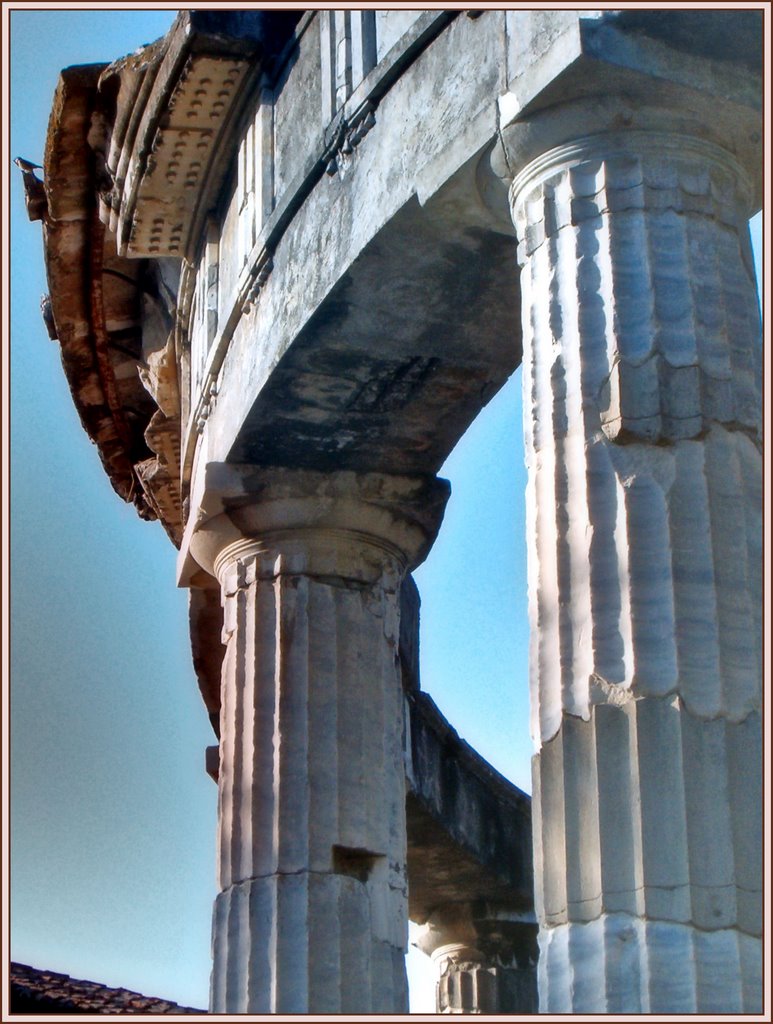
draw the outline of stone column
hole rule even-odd
[[[437,971],[436,1010],[440,1014],[528,1014],[537,1012],[537,986],[536,969],[537,957],[536,924],[532,915],[481,901],[451,904],[437,908],[422,928],[415,945],[432,958]]]
[[[540,1012],[670,1013],[761,1012],[761,350],[759,312],[748,239],[749,189],[744,173],[727,151],[682,133],[608,132],[560,146],[531,161],[512,182],[511,202],[522,266],[526,458],[529,466],[528,524],[532,716],[535,742],[533,810],[537,907],[540,919]]]
[[[220,580],[225,611],[219,780],[219,894],[214,908],[211,1010],[217,1013],[406,1013],[408,1004],[404,957],[407,944],[407,920],[403,705],[398,653],[400,584],[405,571],[424,558],[437,531],[449,489],[443,481],[382,475],[220,467],[221,511],[198,527],[189,546],[194,559]]]

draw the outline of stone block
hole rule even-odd
[[[540,935],[540,1011],[597,1014],[752,1013],[761,1009],[759,982],[761,951],[760,943],[729,928],[706,933],[678,923],[644,920],[624,914],[612,914],[590,923],[572,923],[548,930]]]
[[[598,778],[598,809],[600,889],[606,914],[624,912],[636,917],[643,912],[643,886],[641,858],[641,822],[638,812],[639,799],[637,773],[634,767],[637,747],[634,706],[630,703],[621,708],[599,703],[594,709],[593,718],[595,727],[596,767]]]
[[[738,926],[741,931],[753,936],[762,935],[762,825],[760,813],[763,798],[762,775],[759,769],[762,753],[761,719],[757,712],[738,723],[727,723],[726,730],[728,777],[728,799],[731,812],[734,876],[737,887]]]
[[[734,727],[719,719],[704,721],[683,710],[681,717],[683,760],[686,768],[684,782],[692,912],[692,920],[698,929],[715,930],[737,924],[736,882],[729,796],[730,785],[726,730]]]

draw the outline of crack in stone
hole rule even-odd
[[[645,206],[641,207],[628,207],[613,209],[606,207],[600,209],[597,213],[576,219],[573,217],[571,221],[562,225],[554,232],[544,232],[544,237],[527,252],[529,258],[558,235],[562,230],[574,228],[603,216],[612,217],[618,214],[627,212],[632,209],[640,210],[645,214],[661,214],[667,212],[673,213],[680,217],[691,216],[698,216],[716,225],[733,228],[733,223],[725,221],[708,211],[693,209],[681,209],[669,204],[662,207]],[[575,197],[593,201],[599,193],[586,197]],[[534,223],[545,223],[545,217]],[[668,190],[661,187],[661,191]]]
[[[761,698],[756,699],[754,705],[738,716],[731,714],[725,710],[721,710],[714,714],[701,714],[695,711],[680,692],[678,686],[663,694],[656,694],[636,692],[634,681],[629,690],[630,697],[621,703],[589,700],[588,714],[584,714],[565,708],[561,711],[561,720],[555,731],[548,736],[542,737],[534,756],[539,756],[543,747],[557,740],[561,733],[564,719],[569,718],[587,723],[591,722],[595,708],[601,706],[616,706],[621,708],[643,701],[662,701],[669,702],[679,710],[689,714],[692,719],[706,723],[722,721],[730,725],[740,725],[753,716],[761,714]],[[607,683],[608,686],[621,685]]]
[[[622,365],[635,369],[642,368],[654,360],[661,360],[671,371],[698,369],[703,379],[710,382],[731,383],[734,375],[721,375],[712,373],[705,369],[700,360],[700,356],[696,354],[695,361],[687,363],[677,364],[670,361],[668,355],[657,348],[656,350],[638,360],[629,357],[618,351],[613,356],[613,360],[609,372],[600,385],[597,393],[601,391],[609,382],[613,373],[617,366]]]
[[[303,572],[281,570],[276,573],[258,575],[253,582],[240,584],[226,594],[226,598],[236,597],[240,594],[247,594],[256,583],[264,583],[271,584],[279,580],[286,582],[304,579],[340,589],[362,592],[372,592],[376,594],[381,591],[386,594],[397,594],[397,589],[383,587],[377,582],[370,583],[349,577]]]
[[[324,871],[315,869],[304,868],[293,871],[279,871],[263,874],[253,875],[232,883],[224,889],[220,890],[221,895],[237,888],[249,885],[253,882],[265,881],[273,879],[300,877],[305,875],[323,878],[348,878],[361,884],[366,887],[375,881],[379,883],[380,879],[371,877],[360,879],[348,873],[331,870]],[[387,889],[400,895],[405,893],[405,888],[387,882]]]
[[[758,934],[740,927],[736,924],[725,925],[719,928],[710,928],[692,921],[679,921],[668,918],[656,917],[651,917],[646,914],[636,915],[624,910],[603,910],[593,918],[581,921],[573,920],[557,921],[553,923],[546,921],[541,923],[540,927],[550,929],[569,926],[578,926],[589,925],[603,918],[626,918],[632,922],[655,923],[671,925],[675,927],[687,928],[709,934],[716,934],[722,932],[733,932],[757,938]],[[640,888],[631,890],[624,890],[623,894],[642,891]],[[550,918],[555,918],[561,911],[551,913]],[[566,907],[563,912],[566,913]]]

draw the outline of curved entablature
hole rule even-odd
[[[191,168],[180,179],[172,166],[180,140],[173,141],[171,157],[167,146],[178,119],[197,122],[185,130],[200,143],[203,131],[195,84],[218,68],[233,85],[257,65],[255,56],[281,44],[297,18],[235,13],[213,19],[205,11],[180,14],[169,36],[114,64],[71,68],[62,73],[50,120],[45,161],[44,239],[50,291],[51,333],[59,339],[65,372],[85,430],[97,446],[106,471],[118,495],[135,504],[142,518],[160,519],[175,544],[181,543],[183,520],[180,484],[180,403],[174,329],[181,262],[176,228],[183,212],[186,232],[195,225],[194,204],[184,205],[192,187]],[[228,104],[216,94],[206,116],[223,125]],[[159,161],[168,161],[162,197],[156,187]],[[210,166],[207,178],[209,187],[217,190],[217,178]],[[163,217],[151,215],[159,202]]]
[[[661,24],[610,12],[603,15],[493,13],[473,19],[460,12],[183,12],[166,38],[92,74],[86,119],[77,138],[57,134],[58,146],[82,148],[83,191],[107,228],[105,244],[123,261],[147,258],[153,267],[177,268],[173,339],[165,338],[165,417],[179,417],[179,432],[163,456],[179,490],[170,531],[179,538],[184,498],[203,437],[208,459],[429,472],[436,471],[466,426],[519,363],[518,288],[504,187],[535,149],[573,135],[580,106],[593,97],[591,131],[609,131],[620,117],[646,130],[649,106],[686,90],[697,118],[710,104],[715,135],[746,164],[754,144],[755,92],[749,57],[722,51],[714,25],[689,45],[694,22],[680,15],[682,53],[678,65],[669,60]],[[124,496],[133,494],[136,462],[115,394],[112,425],[129,466],[111,472]],[[613,84],[628,98],[621,108],[604,98]],[[718,103],[717,86],[734,99]]]
[[[126,260],[116,253],[113,240],[97,217],[93,189],[94,165],[86,140],[90,127],[100,65],[68,69],[62,74],[52,110],[45,159],[47,205],[43,219],[47,273],[51,295],[52,333],[58,338],[66,376],[84,428],[97,445],[102,463],[118,495],[135,504],[143,518],[156,518],[157,510],[142,489],[135,467],[146,464],[153,456],[143,434],[156,408],[136,372],[143,363],[142,296],[153,292],[153,274],[143,262]]]
[[[203,436],[207,458],[277,464],[436,471],[467,425],[518,364],[520,324],[510,314],[519,296],[502,181],[511,179],[545,137],[570,138],[590,107],[594,131],[614,131],[620,103],[606,99],[611,82],[628,98],[622,112],[633,127],[649,125],[650,104],[673,106],[675,96],[686,91],[698,119],[710,106],[716,135],[745,161],[753,142],[754,92],[746,68],[718,57],[709,77],[698,60],[671,61],[664,41],[614,12],[584,19],[571,12],[530,16],[495,12],[474,20],[455,12],[414,12],[387,44],[386,25],[365,19],[369,12],[321,12],[302,24],[278,77],[253,93],[236,136],[237,168],[199,251],[200,263],[183,292],[196,307],[185,320],[190,348],[190,409],[184,419],[182,479],[188,484]],[[733,103],[716,104],[715,81],[735,97]],[[679,130],[693,131],[693,119],[677,115]]]
[[[499,66],[497,25],[447,12],[320,12],[299,25],[295,43],[275,81],[264,81],[244,112],[230,184],[198,250],[198,264],[185,268],[181,308],[190,347],[190,412],[184,416],[183,479],[188,481],[200,437],[224,459],[249,459],[268,465],[326,465],[334,461],[355,469],[370,463],[388,472],[401,465],[421,472],[436,471],[464,429],[519,363],[518,324],[510,314],[518,289],[504,186],[486,169],[485,156],[496,136],[496,95]],[[449,94],[439,99],[432,85],[433,60],[448,70]],[[401,305],[412,317],[385,334],[383,325]],[[255,371],[231,397],[235,364]]]

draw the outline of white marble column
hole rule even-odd
[[[533,808],[537,907],[540,918],[540,1012],[685,1013],[761,1012],[761,348],[759,313],[748,240],[749,190],[744,173],[727,151],[683,134],[631,131],[584,138],[545,153],[518,173],[510,193],[522,268],[526,458],[529,466],[528,521],[532,726],[535,743]]]
[[[223,511],[200,525],[191,542],[192,557],[220,580],[225,611],[219,780],[219,893],[214,909],[212,1013],[406,1013],[408,1004],[404,958],[407,942],[407,920],[403,705],[398,653],[400,584],[405,571],[425,557],[440,523],[448,485],[433,479],[225,467],[231,493],[222,500]]]

